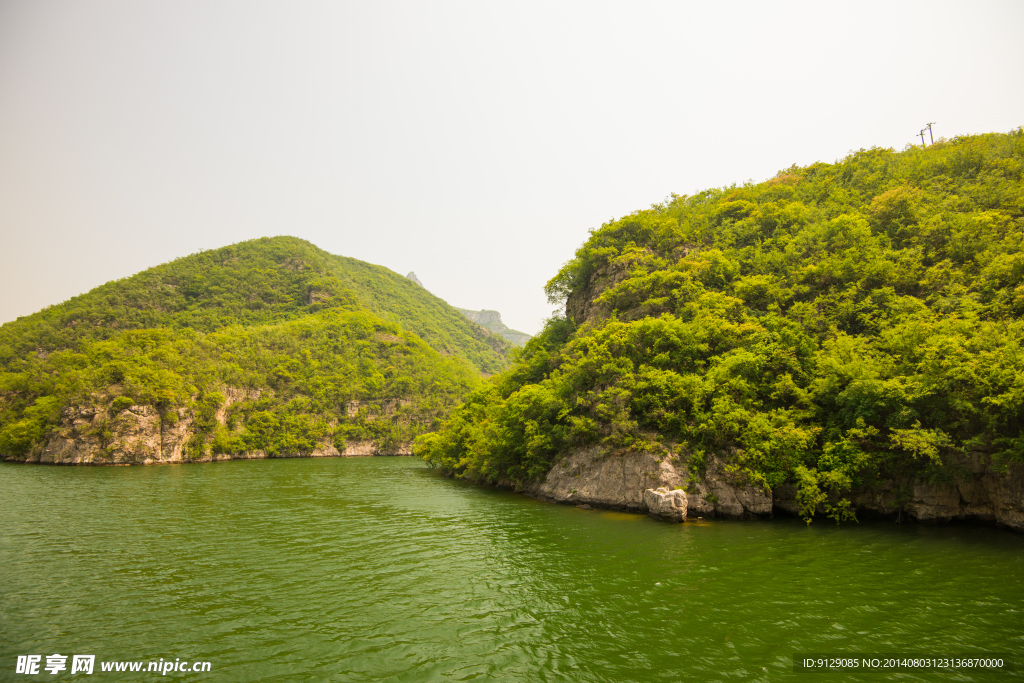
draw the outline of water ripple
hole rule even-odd
[[[13,680],[14,655],[32,653],[96,653],[99,660],[175,658],[212,661],[208,681],[673,681],[818,680],[812,675],[791,673],[794,652],[1020,652],[1024,642],[1024,538],[1006,531],[973,527],[804,524],[791,521],[668,525],[641,516],[557,506],[441,478],[412,459],[382,458],[261,461],[136,468],[0,467],[0,568],[0,680]],[[900,680],[986,680],[976,675],[905,674]]]

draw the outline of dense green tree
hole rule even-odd
[[[806,515],[823,506],[837,519],[851,514],[843,495],[853,487],[879,478],[952,477],[956,453],[979,452],[998,464],[1024,459],[1024,321],[1024,130],[1009,133],[964,137],[922,148],[861,150],[836,163],[787,168],[769,181],[681,196],[601,226],[546,286],[550,300],[566,304],[566,316],[550,319],[544,332],[527,344],[515,365],[469,398],[437,433],[419,438],[426,460],[452,474],[483,480],[522,483],[540,477],[573,445],[600,443],[611,449],[679,449],[698,467],[709,449],[726,457],[736,473],[770,488],[785,482],[797,483]]]

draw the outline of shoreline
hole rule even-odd
[[[764,519],[779,515],[802,517],[795,484],[780,484],[769,491],[729,472],[728,463],[717,454],[709,454],[703,471],[691,471],[684,458],[658,457],[650,453],[635,452],[613,455],[593,446],[566,453],[540,480],[517,486],[510,482],[499,482],[493,486],[520,493],[542,501],[604,509],[642,513],[678,520],[680,506],[683,518]],[[939,525],[962,521],[974,521],[1024,533],[1024,463],[1011,464],[997,474],[988,459],[975,452],[963,461],[964,476],[943,482],[877,480],[845,492],[857,517],[904,520]],[[645,493],[662,490],[667,494],[678,491],[686,497],[671,510],[659,502],[652,513]],[[813,519],[828,520],[826,505],[818,505]]]
[[[347,448],[345,453],[336,452],[326,452],[318,450],[305,454],[269,455],[261,451],[246,452],[238,455],[219,454],[209,455],[194,459],[182,458],[160,459],[146,458],[139,460],[134,458],[120,461],[106,461],[92,458],[68,461],[27,457],[23,459],[11,457],[0,459],[0,462],[13,464],[70,467],[80,466],[87,467],[124,467],[166,465],[181,465],[252,460],[275,460],[329,458],[413,457],[416,455],[411,452],[382,453],[378,452],[357,452],[349,453]]]

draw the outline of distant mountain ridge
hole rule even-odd
[[[511,329],[501,321],[501,315],[498,311],[485,309],[478,311],[456,308],[460,313],[473,322],[490,331],[501,336],[519,347],[523,347],[532,335]],[[421,287],[425,287],[419,279],[412,271],[405,277]]]
[[[514,344],[519,347],[523,347],[531,337],[529,334],[517,331],[510,328],[502,322],[500,312],[493,310],[487,310],[473,311],[465,309],[457,308],[465,317],[492,332],[500,335]]]

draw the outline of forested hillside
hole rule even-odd
[[[233,325],[253,326],[294,319],[323,310],[367,310],[384,319],[401,324],[441,353],[465,357],[484,373],[492,373],[505,366],[505,353],[512,347],[496,335],[483,336],[452,307],[388,269],[346,257],[328,254],[303,240],[291,237],[275,237],[249,241],[185,257],[118,281],[111,282],[61,304],[0,327],[0,364],[34,349],[50,351],[69,347],[81,340],[106,339],[126,329],[165,327],[209,332]]]
[[[1024,321],[1024,132],[961,137],[922,148],[861,150],[836,163],[788,168],[766,182],[678,196],[600,227],[547,285],[548,297],[567,306],[525,349],[516,365],[474,393],[438,433],[419,438],[427,461],[453,474],[479,480],[523,484],[540,479],[570,448],[598,443],[611,455],[631,450],[676,453],[698,472],[709,453],[726,460],[733,475],[769,489],[784,483],[797,485],[799,504],[807,518],[821,510],[840,520],[853,515],[846,492],[874,481],[948,480],[957,476],[959,455],[980,453],[994,469],[1024,460]]]
[[[272,455],[308,451],[325,442],[344,450],[346,440],[372,440],[384,451],[410,439],[444,415],[481,377],[504,368],[508,342],[479,329],[442,301],[388,269],[327,253],[295,237],[263,238],[186,257],[96,289],[88,293],[0,327],[0,457],[27,458],[61,425],[67,438],[92,438],[104,449],[115,449],[118,419],[135,406],[147,406],[159,415],[161,433],[182,420],[189,420],[188,457],[259,450]],[[84,405],[97,411],[86,428],[70,426],[69,416]],[[230,402],[224,393],[245,397]]]

